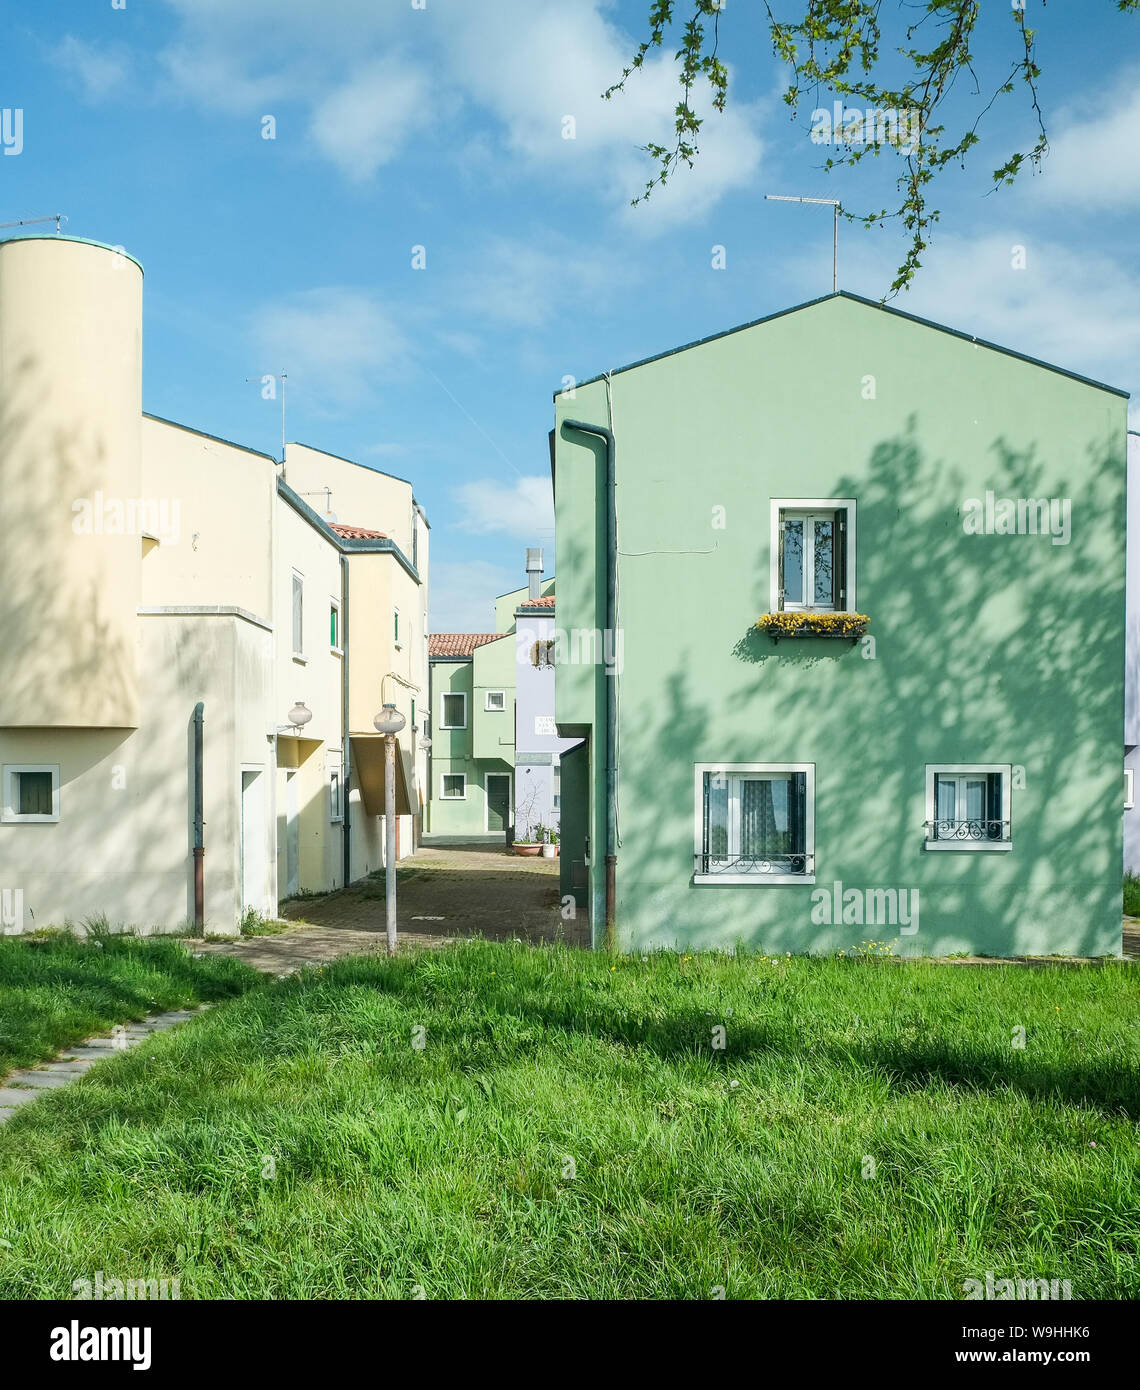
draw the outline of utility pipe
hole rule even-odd
[[[605,808],[605,946],[611,950],[616,948],[615,904],[616,894],[616,773],[615,754],[617,738],[616,665],[617,637],[616,626],[616,556],[617,530],[615,464],[616,445],[613,432],[604,426],[566,419],[563,427],[604,440],[606,448],[606,604],[605,617],[606,631],[603,635],[603,662],[607,635],[616,658],[614,670],[604,678],[606,803]]]
[[[203,779],[204,705],[200,700],[193,710],[194,750],[193,795],[194,815],[193,826],[194,924],[196,929],[204,928],[204,853]]]

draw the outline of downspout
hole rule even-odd
[[[203,779],[203,749],[204,703],[199,701],[193,710],[194,748],[193,798],[194,813],[193,828],[194,922],[195,929],[204,929],[204,852]]]
[[[606,790],[605,821],[605,947],[611,950],[616,948],[615,904],[616,894],[616,827],[617,823],[615,754],[617,738],[616,663],[616,553],[617,529],[615,468],[615,439],[612,430],[602,426],[566,419],[563,427],[602,439],[606,446],[606,632],[603,636],[603,660],[607,635],[615,655],[613,673],[607,672],[603,686],[605,709],[605,768]]]
[[[342,839],[343,887],[347,888],[351,881],[350,787],[351,783],[351,743],[349,733],[349,582],[347,555],[340,555],[342,586],[341,611],[342,686]]]

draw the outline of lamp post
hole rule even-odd
[[[380,714],[373,719],[374,726],[385,738],[385,869],[387,949],[390,955],[396,951],[397,941],[396,896],[396,864],[395,780],[396,735],[404,728],[406,722],[393,703],[385,703]]]

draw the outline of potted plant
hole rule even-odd
[[[530,794],[516,810],[516,833],[520,828],[523,832],[521,838],[517,833],[512,845],[514,853],[524,856],[538,856],[542,851],[542,843],[538,834],[545,829],[540,825],[531,825],[531,819],[538,791],[536,786]]]
[[[551,858],[554,857],[559,857],[559,832],[553,828],[547,829],[547,839],[542,845],[541,853],[543,857]]]

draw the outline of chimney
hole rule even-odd
[[[541,595],[541,583],[543,571],[543,553],[541,548],[526,548],[526,570],[528,578],[528,600],[532,601],[538,599]]]

